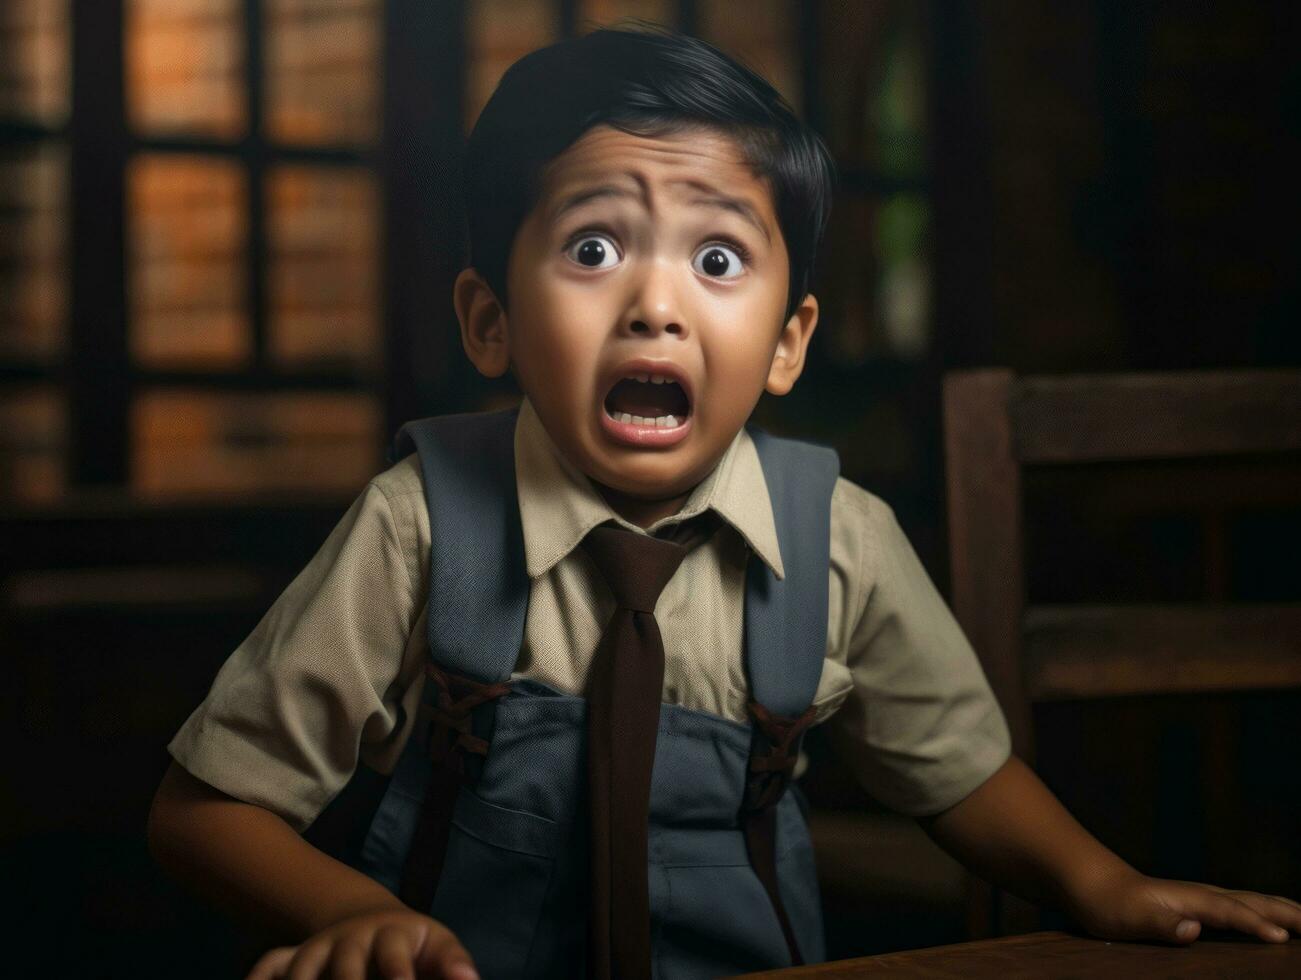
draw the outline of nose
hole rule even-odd
[[[630,337],[655,337],[661,334],[670,334],[682,339],[688,335],[688,326],[678,296],[672,265],[668,260],[658,258],[645,263],[645,268],[636,283],[621,325],[621,332]]]

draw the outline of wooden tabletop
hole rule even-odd
[[[1301,978],[1301,937],[1280,945],[1245,937],[1214,934],[1184,947],[1150,943],[1110,942],[1058,932],[1039,933],[893,953],[757,974],[750,977],[829,980],[899,976],[926,978],[1042,978],[1046,980],[1102,976],[1110,980],[1134,977],[1225,978]]]

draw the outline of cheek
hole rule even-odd
[[[571,397],[585,397],[594,377],[598,352],[597,335],[587,323],[563,312],[567,308],[563,303],[552,306],[532,309],[528,318],[520,323],[513,345],[519,370],[533,384],[544,390],[550,400],[564,400]]]
[[[775,335],[784,309],[785,294],[766,281],[756,281],[734,291],[720,291],[706,296],[701,312],[722,331],[733,336],[739,341],[747,341],[755,337]]]
[[[558,282],[541,297],[537,310],[539,319],[546,321],[544,330],[550,344],[561,349],[555,356],[574,362],[573,370],[579,370],[589,361],[596,357],[618,315],[615,304],[599,292],[592,289],[575,288],[571,283]]]
[[[762,383],[766,379],[774,352],[778,329],[774,322],[781,312],[774,313],[768,308],[756,305],[733,311],[732,315],[716,323],[711,333],[711,372],[740,384]]]

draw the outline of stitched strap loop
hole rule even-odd
[[[751,865],[769,897],[787,945],[793,966],[803,965],[803,957],[781,897],[776,866],[776,805],[784,793],[793,775],[803,734],[813,722],[816,712],[811,704],[800,716],[785,716],[774,714],[754,699],[747,706],[754,723],[745,791],[739,820]]]
[[[800,716],[777,716],[757,702],[752,700],[746,705],[755,725],[757,736],[752,741],[743,809],[749,811],[763,810],[776,804],[784,793],[794,773],[803,734],[811,725],[817,712],[812,705]]]
[[[405,902],[422,913],[428,913],[443,866],[457,794],[465,778],[465,753],[487,756],[488,740],[472,735],[472,709],[510,693],[510,687],[505,683],[484,684],[429,663],[426,674],[436,687],[437,705],[429,708],[431,719],[428,744],[431,761],[429,780],[400,886],[400,895]]]
[[[442,764],[449,752],[455,749],[486,757],[489,742],[471,733],[472,710],[485,702],[505,696],[510,690],[508,685],[500,683],[484,684],[429,663],[426,668],[427,676],[437,687],[438,705],[430,708],[431,722],[429,737],[429,753],[435,766]]]

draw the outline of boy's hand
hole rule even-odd
[[[272,949],[258,960],[246,980],[274,980],[278,978],[297,980],[326,977],[336,980],[364,980],[371,975],[396,980],[478,980],[471,957],[452,932],[434,919],[415,912],[397,909],[368,913],[348,918],[324,930],[297,946]]]
[[[1301,904],[1286,898],[1245,891],[1235,891],[1198,883],[1154,878],[1131,871],[1095,885],[1081,901],[1076,911],[1082,925],[1100,938],[1127,940],[1161,940],[1181,944],[1192,943],[1204,927],[1241,931],[1269,942],[1285,942],[1289,937],[1288,929],[1301,934]]]
[[[1187,945],[1206,927],[1243,931],[1270,942],[1286,942],[1289,930],[1301,933],[1301,905],[1290,899],[1187,882],[1150,878],[1133,869],[1081,827],[1028,766],[1013,754],[987,781],[950,809],[922,820],[922,826],[945,849],[982,877],[1037,903],[1062,908],[1092,934],[1105,939],[1158,940]]]

